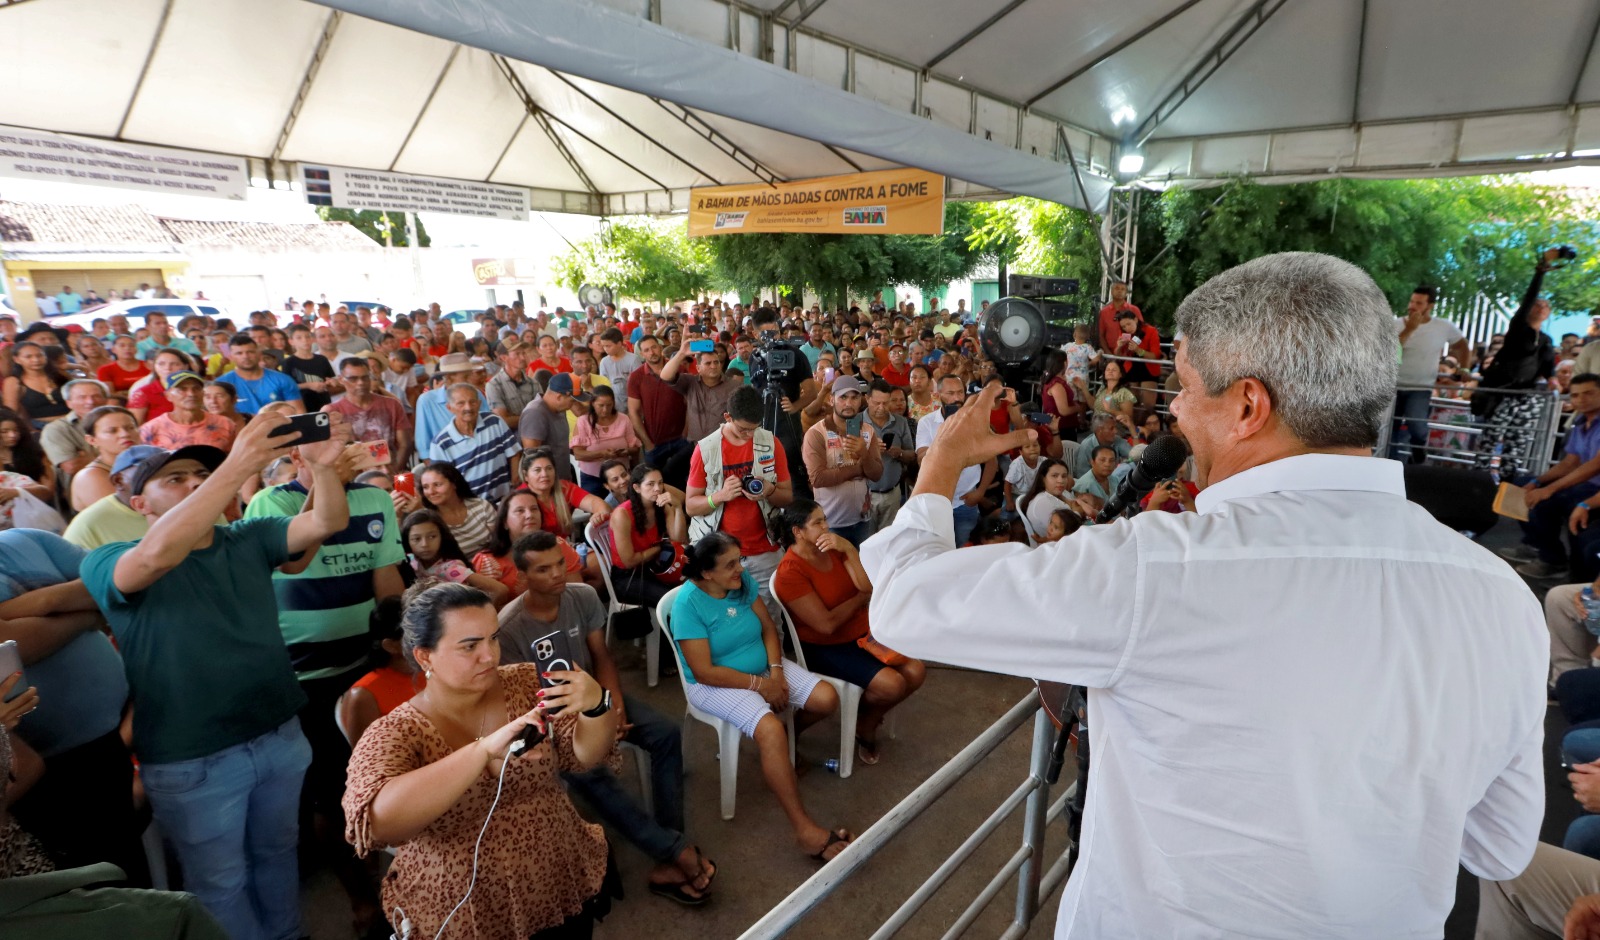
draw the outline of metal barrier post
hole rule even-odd
[[[1380,426],[1378,439],[1373,449],[1373,455],[1381,457],[1387,456],[1396,422],[1396,414],[1397,396],[1391,396],[1390,402]]]
[[[1044,858],[1044,842],[1050,791],[1046,777],[1057,730],[1042,707],[1035,717],[1029,775],[1037,785],[1027,798],[1024,821],[1023,846],[1029,853],[1019,872],[1014,925],[1025,928],[1038,911]]]
[[[1039,692],[1031,692],[856,839],[833,859],[742,934],[739,940],[766,940],[783,936],[828,895],[1006,740],[1033,713],[1042,709]]]

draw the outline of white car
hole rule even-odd
[[[146,314],[158,312],[166,314],[173,328],[186,315],[203,315],[218,319],[231,317],[226,310],[211,303],[172,299],[152,299],[148,300],[119,300],[86,308],[77,313],[51,315],[42,319],[53,327],[79,326],[85,331],[90,331],[92,322],[97,319],[106,319],[119,314],[127,318],[131,330],[136,330],[144,326]],[[249,325],[234,317],[235,327],[244,327]]]

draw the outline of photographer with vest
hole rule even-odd
[[[723,425],[697,443],[692,454],[686,492],[691,542],[697,542],[711,532],[722,531],[739,541],[745,569],[750,572],[770,610],[776,612],[776,602],[770,597],[770,580],[784,554],[768,533],[768,509],[783,509],[795,499],[785,449],[773,433],[761,426],[763,402],[761,393],[746,384],[731,396]]]

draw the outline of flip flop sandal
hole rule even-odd
[[[685,906],[697,907],[707,903],[710,899],[708,894],[695,895],[690,893],[686,883],[664,883],[648,882],[647,886],[650,893],[676,902]]]
[[[707,876],[706,888],[700,889],[703,896],[708,896],[717,875],[721,870],[714,861],[703,855],[697,846],[691,846],[701,871],[705,872],[709,866],[710,872]]]
[[[857,748],[857,759],[862,763],[868,766],[878,765],[880,759],[877,742],[869,742],[858,735],[855,740]]]
[[[851,840],[846,830],[834,830],[829,832],[829,839],[822,848],[811,856],[814,859],[825,863],[831,860],[827,856],[827,852],[833,845],[842,843],[848,845]]]

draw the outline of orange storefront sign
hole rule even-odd
[[[941,234],[943,226],[944,176],[919,170],[895,169],[779,183],[771,186],[757,183],[692,189],[690,203],[689,236],[702,236],[762,232],[800,232],[846,234]]]

